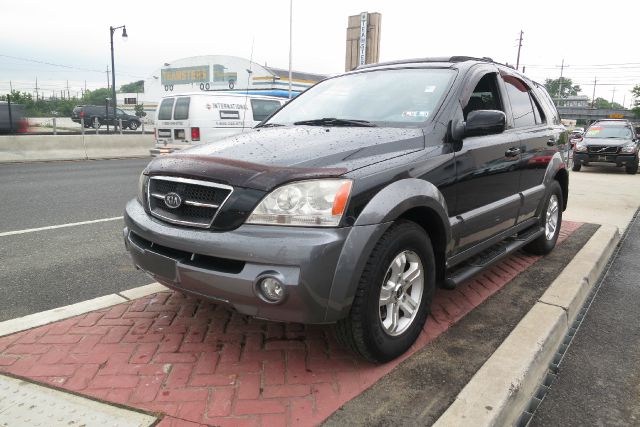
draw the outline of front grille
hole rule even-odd
[[[149,209],[152,215],[162,220],[176,224],[202,228],[207,228],[211,226],[219,210],[234,189],[230,186],[203,181],[174,177],[157,176],[150,178],[147,193],[148,197]],[[165,195],[175,192],[180,198],[179,206],[172,208],[165,201]]]
[[[154,243],[140,236],[132,231],[130,231],[129,236],[130,241],[136,246],[142,250],[148,250],[180,262],[183,264],[199,268],[235,274],[241,273],[245,265],[244,261],[235,260],[210,256],[183,251]]]
[[[597,146],[593,145],[595,146],[588,146],[588,151],[589,153],[598,154],[617,154],[618,150],[619,147],[613,146]]]

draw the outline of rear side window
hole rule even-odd
[[[158,120],[171,120],[172,110],[173,110],[174,98],[166,98],[162,100],[158,114]]]
[[[251,103],[253,112],[253,121],[262,121],[271,115],[275,111],[281,106],[280,102],[272,100],[251,99]]]
[[[523,127],[534,126],[536,123],[536,119],[534,114],[532,102],[527,86],[520,80],[511,76],[504,76],[504,80],[506,85],[508,96],[511,104],[514,122],[514,127]]]
[[[176,99],[175,105],[174,116],[174,120],[185,120],[189,118],[189,113],[190,97],[181,97]]]
[[[552,123],[559,124],[560,122],[560,118],[556,108],[548,93],[545,88],[539,85],[536,85],[537,91],[541,98],[542,102],[546,104],[547,111],[550,113],[551,117],[548,118],[554,122]]]

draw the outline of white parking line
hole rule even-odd
[[[101,219],[71,223],[64,224],[44,227],[28,229],[20,230],[5,232],[0,233],[0,237],[29,233],[48,230],[84,225],[105,222],[120,220],[124,216],[119,216],[117,217],[105,218]]]

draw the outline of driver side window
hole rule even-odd
[[[482,77],[474,89],[467,104],[463,109],[464,119],[466,120],[470,111],[483,110],[495,110],[504,111],[503,105],[500,96],[497,83],[497,73],[489,73]]]

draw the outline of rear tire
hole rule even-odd
[[[435,257],[428,235],[421,227],[411,221],[398,221],[385,232],[374,248],[366,264],[358,285],[353,303],[348,317],[338,322],[336,329],[337,338],[344,346],[359,355],[373,362],[386,362],[399,356],[409,349],[420,333],[429,313],[435,287]]]
[[[564,206],[563,195],[560,185],[555,179],[550,185],[546,200],[541,214],[540,225],[545,229],[544,233],[533,241],[523,247],[525,251],[535,255],[545,255],[551,252],[555,248],[562,222],[562,207]]]
[[[96,129],[100,128],[102,124],[100,119],[97,117],[93,117],[91,122],[91,126],[95,129]]]
[[[139,126],[138,122],[134,121],[133,121],[129,123],[129,129],[135,131],[138,127]]]

